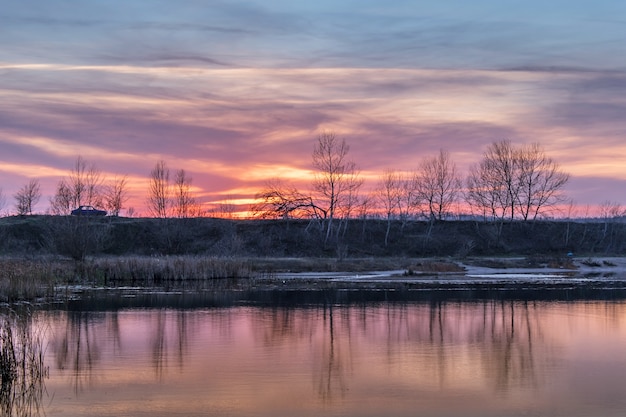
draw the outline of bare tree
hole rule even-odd
[[[508,214],[512,220],[515,215],[515,208],[518,198],[519,190],[518,175],[516,171],[517,165],[517,152],[509,140],[503,140],[503,141],[492,143],[488,148],[484,155],[483,161],[491,173],[497,202],[503,213],[503,218]]]
[[[603,220],[614,219],[624,216],[626,211],[619,202],[612,201],[606,200],[601,203],[599,207],[600,215]]]
[[[477,165],[471,166],[466,185],[466,200],[471,206],[480,210],[484,216],[490,216],[501,221],[507,218],[513,219],[515,214],[515,206],[518,200],[519,188],[518,176],[516,169],[517,152],[509,141],[503,141],[492,143],[485,152],[481,161]]]
[[[600,207],[600,214],[604,224],[602,234],[601,242],[605,241],[605,250],[607,251],[611,250],[616,238],[616,225],[619,221],[626,213],[626,211],[620,203],[607,200],[601,203]]]
[[[150,173],[150,181],[148,201],[148,207],[151,214],[155,217],[164,218],[168,217],[171,197],[171,187],[169,181],[170,172],[165,161],[160,159]]]
[[[519,212],[523,220],[536,219],[541,212],[563,201],[562,189],[569,179],[569,175],[560,170],[558,164],[547,156],[539,144],[534,143],[518,149],[516,163],[519,188],[517,194]]]
[[[184,218],[190,217],[196,204],[195,199],[192,194],[191,189],[192,178],[186,173],[184,169],[180,169],[176,173],[174,184],[174,197],[173,201],[174,205],[174,209],[177,217]]]
[[[456,202],[458,194],[462,185],[457,172],[456,166],[450,159],[449,155],[445,150],[440,150],[437,156],[424,159],[419,166],[416,176],[417,176],[416,182],[418,199],[426,205],[428,218],[432,220],[443,220],[446,215],[450,210],[452,205]]]
[[[337,209],[337,214],[341,220],[339,226],[337,229],[337,238],[340,232],[343,226],[343,235],[345,235],[349,221],[360,199],[359,191],[363,183],[363,181],[358,170],[355,169],[346,175],[346,192],[341,197]]]
[[[402,181],[401,176],[396,170],[385,170],[380,179],[375,191],[377,199],[384,211],[387,223],[385,238],[385,246],[387,246],[391,227],[392,220],[398,217],[403,190],[402,189]]]
[[[320,201],[317,205],[322,207],[326,213],[326,233],[325,242],[329,238],[333,227],[333,223],[340,205],[342,197],[352,189],[360,187],[361,183],[353,179],[358,177],[355,163],[347,160],[349,148],[344,139],[339,140],[333,132],[323,132],[318,137],[312,156],[314,168],[317,170],[314,182],[314,189],[318,192]]]
[[[489,168],[485,162],[481,161],[480,163],[470,166],[469,172],[466,183],[466,187],[465,200],[471,208],[473,214],[479,214],[485,219],[503,219],[506,214],[507,205],[501,208],[500,202],[501,186],[500,181]]]
[[[65,215],[70,213],[71,209],[83,205],[91,205],[97,207],[103,207],[102,189],[103,181],[101,173],[94,164],[89,164],[80,156],[78,156],[73,167],[70,171],[68,177],[64,178],[58,183],[56,193],[50,200],[51,206],[51,211],[55,214]]]
[[[416,209],[420,203],[420,198],[418,192],[418,177],[416,172],[404,172],[399,174],[400,176],[400,181],[401,193],[398,201],[399,209],[399,216],[402,223],[402,229],[409,219],[415,215]]]
[[[570,242],[570,237],[572,220],[576,217],[578,208],[575,201],[571,198],[568,202],[566,210],[566,216],[565,218],[567,222],[567,226],[566,228],[564,241],[566,246],[568,246]]]
[[[26,185],[22,186],[14,196],[15,200],[15,207],[18,215],[32,215],[33,207],[39,202],[41,195],[39,180],[35,179],[31,179]]]
[[[503,141],[491,144],[479,164],[471,167],[467,181],[466,200],[471,206],[479,208],[486,216],[488,212],[495,219],[503,220],[507,218],[513,219],[517,217],[525,220],[534,219],[563,200],[562,189],[569,179],[569,175],[560,170],[557,164],[551,159],[547,157],[541,147],[537,144],[532,144],[518,148],[513,147],[509,141]]]
[[[101,173],[93,163],[89,164],[82,156],[78,156],[72,169],[68,177],[67,183],[72,193],[72,204],[76,207],[83,205],[91,205],[97,207],[103,207],[101,190],[103,181]]]
[[[288,185],[277,179],[268,182],[265,188],[254,197],[260,201],[251,208],[256,216],[263,218],[276,218],[280,219],[297,218],[323,218],[327,215],[323,210],[314,204],[312,197],[301,193],[295,187]]]
[[[376,195],[372,192],[367,194],[360,197],[356,209],[357,218],[361,221],[361,238],[365,239],[367,220],[371,213],[372,208],[375,207]]]
[[[128,198],[127,193],[127,176],[116,177],[104,186],[104,204],[110,215],[118,216]]]
[[[52,214],[61,215],[69,215],[73,207],[73,195],[72,190],[65,179],[62,179],[58,182],[56,191],[54,196],[50,200],[50,206]]]
[[[617,219],[625,215],[626,211],[620,203],[608,200],[604,200],[601,204],[599,208],[601,217],[603,221],[604,225],[603,234],[605,238],[609,230],[609,225],[616,222],[616,218]]]

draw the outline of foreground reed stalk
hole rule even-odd
[[[33,416],[42,414],[42,400],[45,389],[44,381],[49,375],[49,370],[44,363],[44,334],[33,322],[30,314],[17,314],[13,312],[8,312],[2,317],[0,327],[0,409],[3,416]]]

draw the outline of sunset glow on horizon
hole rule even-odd
[[[31,178],[40,179],[43,196],[34,211],[45,213],[58,181],[69,172],[78,155],[97,166],[106,177],[128,176],[130,206],[139,215],[147,215],[146,198],[150,171],[158,160],[164,160],[172,171],[184,168],[193,179],[194,193],[206,208],[227,204],[246,206],[269,180],[277,178],[308,191],[314,172],[310,157],[318,134],[331,130],[351,146],[349,156],[357,165],[369,190],[385,169],[413,170],[423,158],[447,149],[463,177],[491,143],[506,139],[517,145],[538,142],[571,178],[564,192],[577,204],[594,206],[608,200],[625,204],[626,174],[626,60],[622,52],[626,29],[618,17],[626,15],[626,4],[607,0],[591,3],[559,0],[544,2],[447,1],[435,3],[407,0],[390,3],[377,0],[303,3],[280,0],[150,2],[141,0],[100,3],[66,0],[54,2],[39,1],[6,3],[0,23],[0,187],[8,202],[3,211],[12,211],[13,194]]]

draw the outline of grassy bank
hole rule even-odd
[[[569,252],[591,256],[619,256],[626,253],[626,224],[616,219],[592,221],[517,221],[504,223],[475,221],[446,221],[431,223],[424,221],[391,221],[387,237],[387,222],[378,219],[352,220],[341,223],[341,227],[327,238],[322,223],[305,220],[231,220],[204,218],[182,219],[126,218],[109,217],[97,218],[78,218],[70,216],[26,216],[0,218],[0,256],[61,256],[79,260],[94,256],[151,256],[184,255],[219,257],[294,258],[400,258],[502,256],[563,256]]]

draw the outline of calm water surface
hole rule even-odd
[[[242,306],[191,308],[125,308],[96,311],[83,308],[77,310],[40,311],[34,314],[34,325],[46,327],[47,347],[45,361],[50,370],[42,400],[42,414],[53,416],[495,416],[626,416],[626,301],[487,301],[450,301],[395,303],[388,302],[291,306]]]

